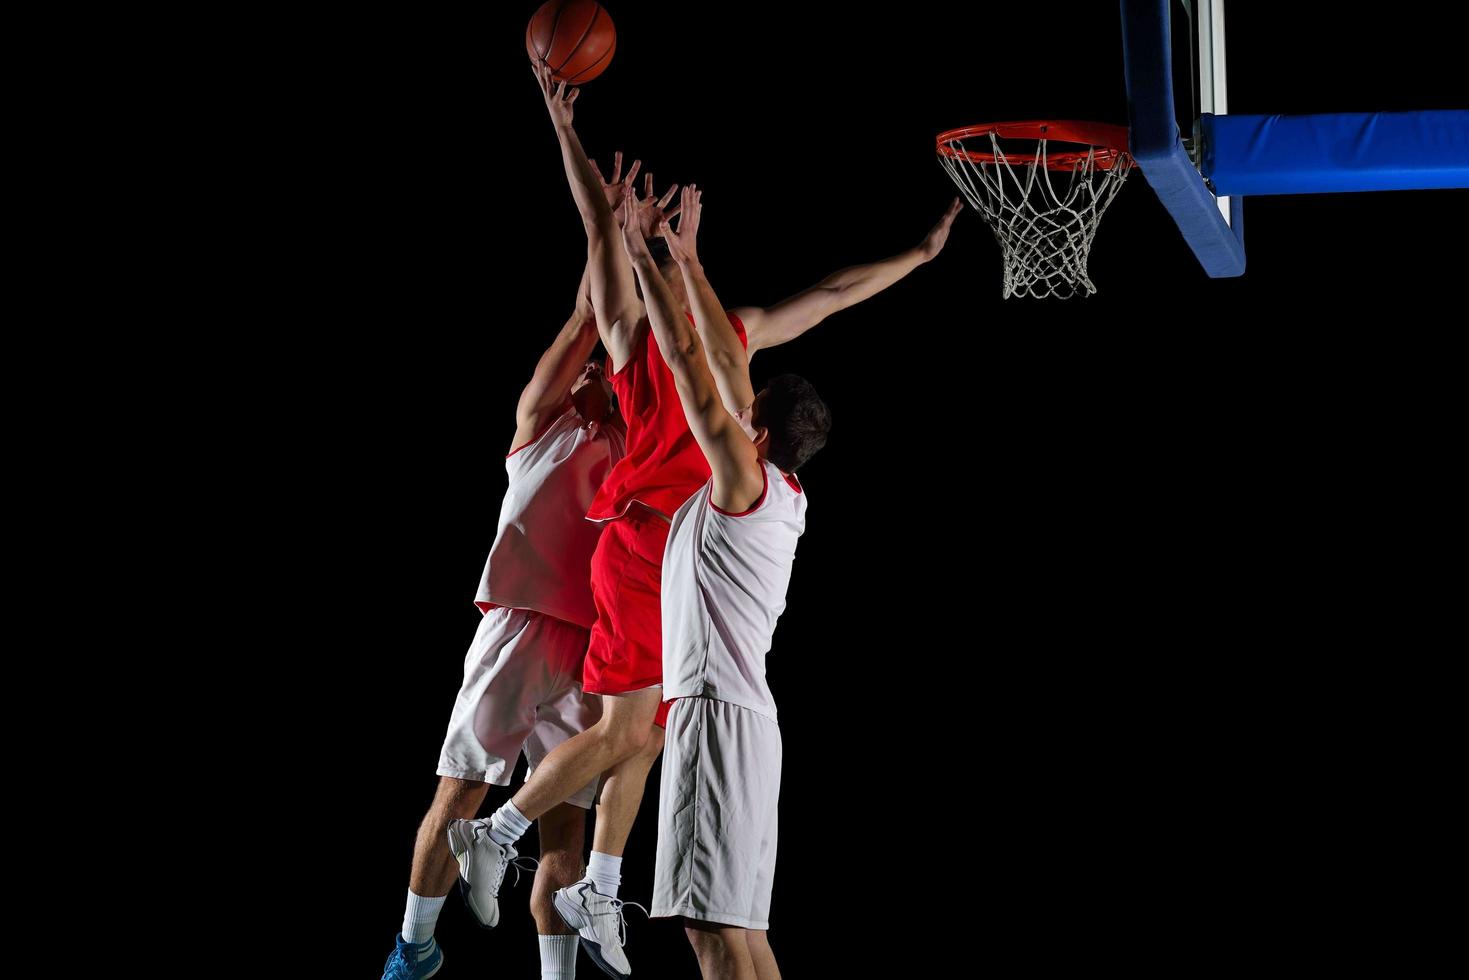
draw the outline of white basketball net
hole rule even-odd
[[[1096,168],[1094,147],[1068,171],[1047,169],[1047,140],[1039,139],[1034,162],[1007,162],[995,132],[989,132],[989,139],[996,163],[971,159],[958,139],[946,144],[956,155],[938,154],[939,159],[971,206],[982,215],[1002,248],[1004,259],[1003,297],[1022,296],[1067,298],[1097,291],[1086,272],[1090,248],[1102,215],[1120,189],[1131,167],[1120,161],[1109,168]],[[1074,144],[1067,144],[1067,153],[1076,152]]]

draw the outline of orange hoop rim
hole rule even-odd
[[[1040,153],[977,152],[962,148],[962,140],[993,133],[1002,138],[1057,141],[1090,145],[1092,150],[1045,154],[1045,166],[1052,170],[1069,170],[1091,155],[1095,168],[1104,170],[1134,165],[1128,150],[1129,135],[1127,126],[1078,120],[1030,120],[1026,121],[986,123],[950,130],[935,137],[938,155],[980,163],[1038,164]],[[961,148],[949,147],[950,142],[961,142]]]

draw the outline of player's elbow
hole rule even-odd
[[[670,369],[674,369],[675,363],[681,367],[687,368],[697,363],[697,359],[703,356],[696,335],[674,337],[674,342],[662,351],[664,358],[669,364]]]
[[[818,288],[813,305],[813,312],[816,318],[814,322],[818,322],[848,305],[852,302],[849,285],[839,284]]]
[[[710,351],[708,358],[711,368],[717,371],[730,371],[742,368],[747,364],[747,358],[743,349],[737,355],[729,350]]]

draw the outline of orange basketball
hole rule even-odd
[[[526,43],[528,53],[533,62],[549,64],[556,80],[575,85],[597,78],[609,65],[616,46],[616,30],[606,10],[594,0],[548,0],[534,14],[527,28]]]

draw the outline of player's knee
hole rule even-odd
[[[593,730],[605,746],[605,750],[612,758],[613,763],[619,762],[637,755],[644,750],[650,737],[652,725],[644,726],[626,724],[625,720],[610,722],[605,716]]]
[[[654,724],[649,731],[647,739],[641,751],[642,755],[650,761],[656,759],[663,749],[665,733],[664,729]]]
[[[475,810],[487,791],[487,785],[483,782],[446,776],[442,776],[430,813],[430,818],[461,816],[466,809]]]
[[[534,889],[530,901],[530,912],[540,934],[557,934],[565,931],[565,924],[554,906],[554,888]]]
[[[629,759],[644,753],[653,739],[653,731],[654,725],[645,726],[624,726],[617,732],[616,753],[620,759]]]
[[[483,781],[464,779],[451,776],[440,776],[438,798],[452,801],[476,794],[486,790],[486,785]]]
[[[684,922],[686,935],[695,951],[701,955],[706,954],[721,955],[729,949],[735,934],[712,924],[685,918]]]

